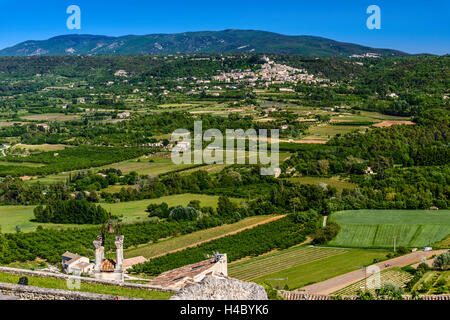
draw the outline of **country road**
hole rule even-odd
[[[363,280],[366,276],[365,269],[360,269],[317,283],[303,287],[298,291],[314,294],[330,294],[338,290],[346,287],[358,281]],[[378,267],[380,271],[394,267],[401,267],[420,262],[423,258],[428,259],[434,255],[438,255],[447,251],[447,249],[442,250],[436,250],[424,252],[422,251],[415,252],[388,260],[372,265]],[[372,275],[369,272],[367,276]],[[386,268],[386,264],[390,265]]]

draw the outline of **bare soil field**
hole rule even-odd
[[[386,127],[390,127],[393,125],[414,125],[415,123],[411,121],[407,120],[388,120],[372,125],[375,127],[381,127],[379,128]]]

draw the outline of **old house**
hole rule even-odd
[[[62,265],[65,272],[71,274],[88,274],[92,272],[94,265],[93,263],[90,263],[89,258],[78,255],[67,251],[62,256]]]

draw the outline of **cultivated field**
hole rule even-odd
[[[317,185],[320,183],[324,183],[331,186],[336,188],[338,191],[342,191],[344,189],[348,189],[353,190],[357,185],[353,183],[340,179],[340,177],[336,176],[334,176],[330,178],[316,177],[299,177],[287,178],[286,180],[293,182],[297,182],[303,184],[310,184]]]
[[[206,241],[210,241],[214,239],[242,231],[247,228],[251,228],[261,224],[270,222],[283,216],[267,215],[269,216],[257,216],[246,218],[238,222],[231,224],[227,224],[212,228],[195,232],[188,234],[160,241],[147,245],[141,246],[137,248],[125,250],[125,256],[126,258],[138,256],[142,256],[149,258],[162,255],[188,247],[196,245]]]
[[[426,259],[444,252],[444,250],[435,250],[433,251],[418,251],[380,262],[375,264],[371,263],[362,263],[354,264],[352,269],[340,275],[331,277],[327,280],[302,287],[302,290],[310,293],[325,294],[330,294],[347,287],[361,280],[364,280],[366,276],[366,271],[365,266],[374,265],[382,272],[385,270],[403,267],[419,262],[423,259]],[[362,255],[372,250],[366,249],[364,250],[359,250],[365,253],[360,253]],[[377,259],[379,261],[385,259],[382,257]]]
[[[374,259],[385,260],[387,251],[364,249],[346,249],[343,253],[334,255],[320,259],[301,264],[262,276],[252,281],[259,283],[269,283],[273,285],[277,284],[279,280],[268,280],[271,279],[277,279],[288,278],[280,282],[282,288],[287,284],[290,290],[298,288],[344,274],[353,271],[363,265],[371,265]],[[323,250],[332,248],[318,248]]]
[[[396,269],[390,269],[384,271],[379,274],[380,278],[378,282],[377,275],[368,275],[366,279],[361,280],[335,292],[332,293],[335,295],[356,295],[358,290],[367,290],[373,294],[375,293],[375,289],[380,288],[383,284],[390,283],[396,284],[404,288],[406,285],[413,277],[410,273]]]
[[[293,267],[329,257],[345,253],[347,251],[340,249],[312,247],[299,246],[283,250],[258,257],[245,260],[230,264],[229,269],[229,275],[232,277],[243,280],[251,280],[262,277],[262,276]]]
[[[413,290],[417,290],[420,294],[443,294],[450,292],[450,271],[430,271],[425,273],[423,277],[417,282],[413,288]]]
[[[187,168],[194,166],[193,164],[180,164],[178,165],[173,163],[170,157],[170,153],[165,157],[154,157],[146,158],[142,157],[137,159],[132,159],[98,168],[98,169],[109,168],[113,168],[121,170],[125,174],[126,174],[132,171],[136,171],[141,175],[146,175],[157,176],[161,174],[176,170]]]
[[[78,115],[52,114],[33,114],[35,115],[30,115],[22,116],[21,118],[26,120],[37,121],[63,121],[72,120],[80,118],[80,116]]]
[[[330,218],[341,226],[341,230],[337,236],[330,243],[330,245],[345,247],[357,247],[388,248],[393,247],[395,236],[396,246],[418,247],[431,245],[447,237],[450,233],[450,210],[441,210],[437,211],[425,210],[353,210],[335,213]]]

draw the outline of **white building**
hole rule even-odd
[[[187,151],[190,147],[190,142],[178,142],[176,146],[172,149],[172,151],[179,152],[183,152]]]
[[[94,267],[94,263],[90,263],[89,258],[78,255],[67,251],[62,256],[62,265],[65,272],[69,274],[87,274],[91,273]]]

